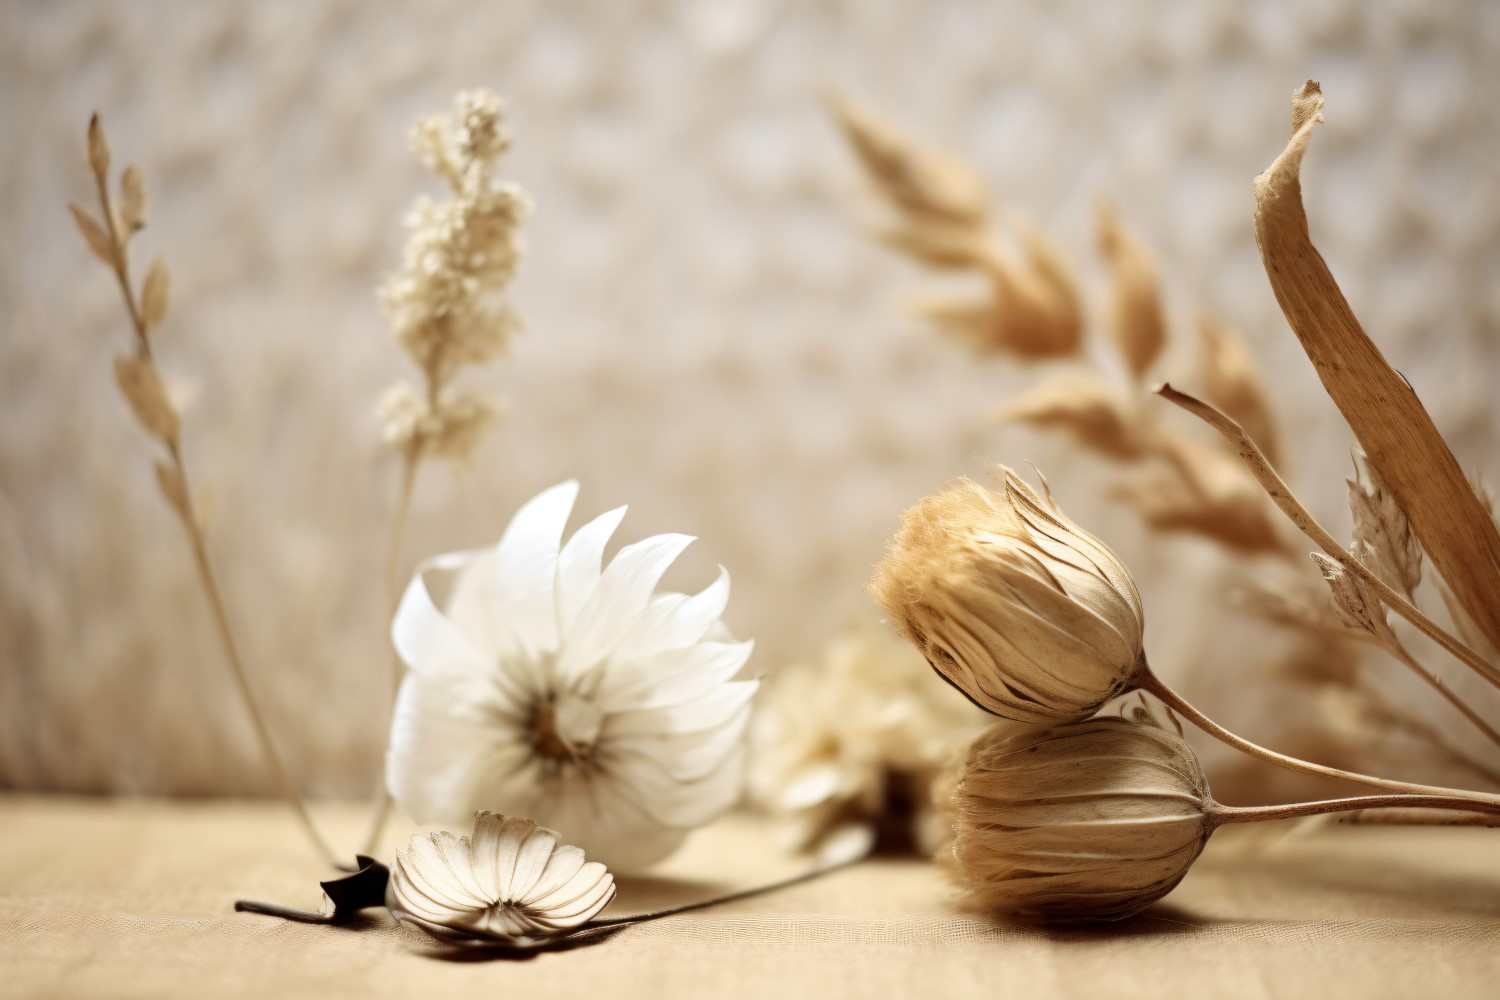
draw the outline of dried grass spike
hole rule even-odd
[[[1277,433],[1263,379],[1243,341],[1216,318],[1206,314],[1199,318],[1201,348],[1199,376],[1206,397],[1241,425],[1274,464],[1277,460]]]
[[[1311,553],[1311,557],[1320,570],[1332,593],[1335,609],[1341,622],[1350,629],[1367,633],[1375,641],[1386,644],[1394,637],[1386,620],[1386,613],[1378,598],[1358,576],[1348,572],[1342,564],[1319,553]]]
[[[878,195],[914,223],[924,223],[980,231],[986,226],[989,212],[988,198],[983,181],[964,161],[948,153],[919,143],[893,125],[856,106],[840,95],[830,95],[828,105],[860,160]]]
[[[1121,395],[1097,379],[1075,377],[1059,379],[1039,385],[1000,409],[997,415],[1003,420],[1020,422],[1036,426],[1061,428],[1069,432],[1079,443],[1116,459],[1131,460],[1141,458],[1145,453],[1136,414]]]
[[[1346,481],[1349,492],[1349,504],[1353,520],[1353,544],[1350,551],[1389,585],[1412,598],[1422,576],[1422,549],[1411,529],[1410,522],[1387,487],[1378,470],[1369,463],[1362,450],[1356,447],[1354,451],[1356,479]]]
[[[1110,329],[1132,375],[1140,379],[1158,358],[1166,342],[1166,328],[1159,284],[1159,269],[1152,255],[1140,241],[1124,227],[1111,202],[1101,201],[1098,212],[1098,236],[1100,249],[1112,272],[1112,285],[1109,318]]]

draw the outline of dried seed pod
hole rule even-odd
[[[974,742],[961,768],[951,802],[954,820],[953,875],[973,904],[984,910],[1022,921],[1060,922],[1124,919],[1173,890],[1199,855],[1212,830],[1214,806],[1198,759],[1184,740],[1165,730],[1116,718],[1099,718],[1043,729],[996,726]]]
[[[1069,521],[1048,497],[1041,497],[1009,469],[1004,469],[1004,493],[995,493],[967,479],[957,480],[910,508],[868,590],[890,613],[898,630],[924,654],[936,671],[983,709],[1011,720],[1041,724],[1086,718],[1130,684],[1142,660],[1143,608],[1137,589],[1125,566],[1101,542]]]

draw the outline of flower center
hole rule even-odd
[[[534,707],[529,726],[530,740],[536,751],[544,758],[556,761],[571,761],[574,757],[574,753],[558,731],[556,710],[553,702],[550,698]]]
[[[590,757],[602,723],[602,714],[586,699],[575,697],[558,698],[556,694],[550,692],[536,702],[530,715],[527,728],[529,740],[537,754],[546,760],[558,763],[585,763]]]

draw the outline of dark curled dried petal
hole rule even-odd
[[[300,910],[270,903],[242,900],[235,902],[235,911],[267,914],[298,922],[324,924],[341,924],[352,920],[360,910],[385,905],[385,896],[390,874],[387,866],[367,856],[356,855],[358,869],[352,874],[319,883],[331,906],[326,912]]]

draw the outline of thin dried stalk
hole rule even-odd
[[[1337,560],[1346,571],[1359,577],[1375,594],[1383,604],[1406,619],[1420,631],[1496,687],[1500,689],[1500,670],[1487,662],[1467,646],[1441,628],[1345,549],[1311,515],[1299,502],[1256,445],[1238,424],[1214,407],[1163,383],[1154,392],[1203,420],[1219,432],[1233,445],[1248,469],[1290,521],[1328,555]]]
[[[277,748],[248,677],[208,551],[201,521],[197,514],[179,438],[179,421],[156,367],[149,336],[166,314],[168,270],[160,259],[151,267],[139,305],[129,276],[128,239],[144,225],[145,193],[138,169],[128,167],[122,180],[123,206],[118,211],[109,192],[108,173],[110,150],[97,114],[91,119],[88,136],[89,160],[95,178],[103,227],[77,205],[71,208],[90,247],[109,266],[117,279],[136,339],[135,352],[117,359],[116,370],[119,386],[143,427],[163,444],[168,461],[155,463],[155,472],[161,492],[183,526],[230,672],[273,779],[314,846],[330,864],[338,865],[334,851],[316,827],[296,785]]]
[[[1309,80],[1292,99],[1292,135],[1284,151],[1256,181],[1256,235],[1263,262],[1277,300],[1328,392],[1389,487],[1427,553],[1461,605],[1491,642],[1500,646],[1500,534],[1411,386],[1391,367],[1361,327],[1328,268],[1311,241],[1301,195],[1300,168],[1313,127],[1322,121],[1323,98],[1318,84]],[[1479,671],[1494,678],[1500,675],[1486,665]]]

